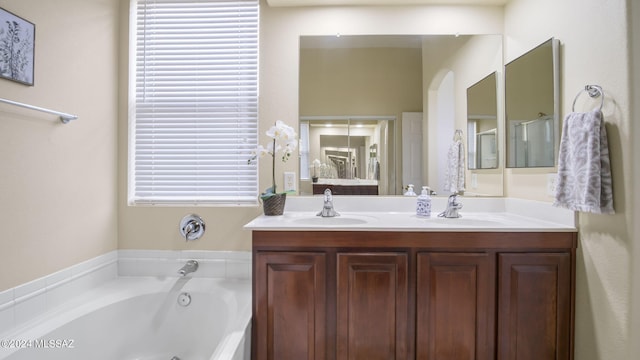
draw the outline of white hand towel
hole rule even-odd
[[[554,206],[563,207],[576,211],[606,214],[614,214],[611,169],[608,148],[607,136],[602,114],[600,110],[596,110],[586,113],[569,113],[564,121],[559,151],[557,180]]]
[[[464,167],[465,163],[464,156],[464,147],[461,140],[455,140],[450,146],[447,157],[447,165],[445,173],[445,190],[454,193],[456,193],[464,191]]]

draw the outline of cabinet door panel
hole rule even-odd
[[[417,359],[428,360],[477,360],[492,359],[494,350],[492,343],[495,326],[495,302],[493,297],[495,286],[494,276],[495,272],[495,257],[485,253],[419,253],[418,258],[417,310],[416,343]]]
[[[259,334],[255,340],[255,350],[254,359],[263,360],[298,359],[318,360],[325,359],[326,351],[326,257],[325,253],[298,253],[258,252],[256,256],[254,313],[256,328],[253,334]]]
[[[538,254],[499,254],[499,282],[498,347],[500,360],[561,360],[570,358],[570,324],[571,318],[570,291],[570,255],[566,253],[542,253]]]
[[[337,360],[344,360],[385,360],[394,359],[403,360],[407,358],[408,290],[408,280],[407,255],[402,253],[371,253],[363,254],[339,253],[337,261]]]

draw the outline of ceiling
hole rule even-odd
[[[354,5],[503,5],[509,2],[511,0],[267,0],[267,3],[271,6],[321,6]]]

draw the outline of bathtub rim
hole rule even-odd
[[[251,279],[221,278],[206,278],[202,277],[192,278],[141,276],[119,276],[76,297],[55,308],[41,314],[15,328],[0,334],[0,339],[6,340],[13,339],[25,340],[30,339],[41,339],[62,326],[93,312],[126,300],[141,296],[159,294],[166,294],[172,291],[177,281],[186,281],[185,286],[189,284],[193,286],[201,282],[218,285],[226,283],[233,284],[242,288],[240,296],[249,296],[238,309],[238,314],[241,319],[233,322],[229,331],[224,336],[214,352],[227,337],[240,331],[244,331],[243,327],[250,326],[251,320]],[[17,348],[0,348],[0,360],[5,359],[21,349]],[[187,291],[198,292],[188,287]]]
[[[252,279],[252,252],[243,250],[163,250],[141,249],[120,249],[110,251],[9,289],[0,290],[0,335],[13,332],[18,328],[28,323],[36,317],[57,308],[67,302],[69,298],[77,297],[119,276],[147,276],[170,277],[177,276],[177,270],[188,260],[194,259],[200,262],[199,271],[188,276],[194,277],[219,278]]]

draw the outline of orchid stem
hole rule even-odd
[[[276,140],[274,137],[273,142],[273,151],[272,158],[273,156],[272,163],[272,179],[273,189],[273,193],[276,194],[276,190],[275,173],[275,154],[276,144]]]

